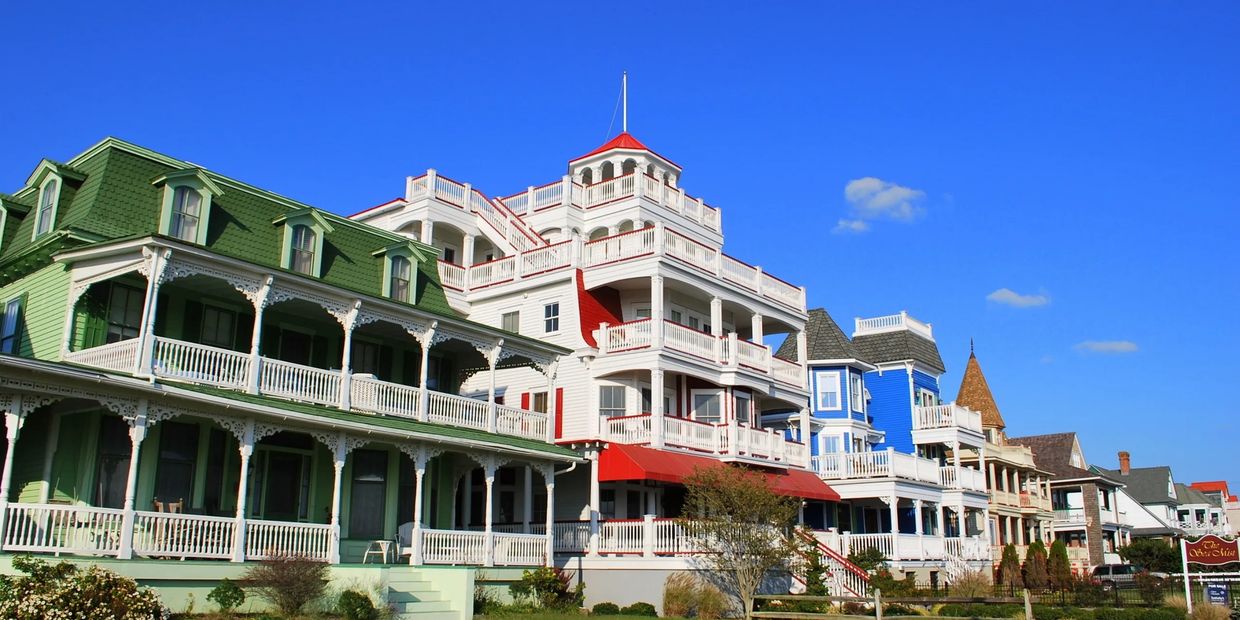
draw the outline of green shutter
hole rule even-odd
[[[74,349],[81,350],[103,345],[106,341],[107,324],[106,317],[107,300],[110,284],[95,284],[88,289],[79,302],[75,315],[75,322],[78,327],[77,332],[79,336]]]

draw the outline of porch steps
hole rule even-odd
[[[394,613],[394,617],[403,620],[460,620],[461,611],[453,608],[452,602],[445,599],[431,581],[427,580],[417,571],[392,571],[388,573],[387,586],[387,603]]]

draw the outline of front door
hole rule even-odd
[[[267,453],[267,469],[264,510],[264,520],[297,521],[301,513],[301,496],[304,456],[293,453],[273,451]]]

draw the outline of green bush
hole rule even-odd
[[[597,603],[592,609],[590,614],[595,615],[620,615],[620,607],[613,603],[609,602]]]
[[[220,612],[229,615],[238,607],[245,602],[246,597],[244,591],[234,582],[225,578],[206,596],[207,600],[215,603],[219,608]]]
[[[1024,566],[1024,584],[1031,589],[1038,589],[1045,588],[1049,583],[1047,550],[1041,540],[1035,540],[1027,549]]]
[[[623,615],[658,617],[656,608],[652,604],[645,602],[636,602],[621,609],[620,612]]]
[[[552,567],[541,567],[533,571],[525,570],[520,580],[510,585],[509,588],[514,600],[531,604],[548,609],[568,609],[580,607],[583,597],[583,585],[579,584],[576,588],[570,586],[573,580],[573,573]]]
[[[1059,539],[1052,543],[1049,551],[1048,564],[1048,577],[1051,587],[1063,589],[1070,587],[1072,580],[1071,565],[1069,560],[1065,543]]]
[[[371,620],[377,615],[377,611],[369,597],[365,594],[351,590],[347,590],[340,593],[337,603],[337,610],[348,620]]]
[[[0,593],[0,617],[22,620],[33,620],[47,618],[114,618],[118,620],[160,620],[168,616],[154,591],[138,587],[135,581],[96,566],[81,570],[66,561],[53,565],[26,555],[13,558],[13,567],[25,575],[4,578]]]

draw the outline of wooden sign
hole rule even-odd
[[[1215,566],[1236,562],[1240,562],[1240,545],[1235,541],[1227,541],[1215,535],[1207,535],[1195,541],[1185,541],[1184,552],[1186,563]]]

